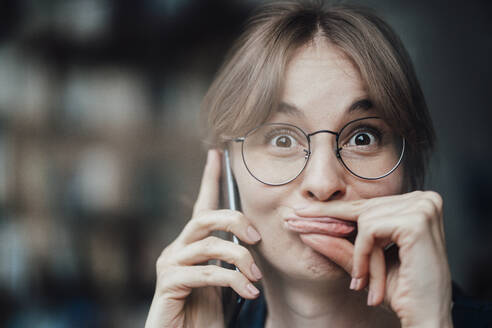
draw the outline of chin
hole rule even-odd
[[[304,244],[298,238],[297,242],[291,239],[289,247],[282,247],[283,251],[277,251],[277,246],[269,249],[264,245],[256,252],[262,264],[267,270],[272,271],[281,278],[291,279],[308,283],[317,282],[336,282],[349,280],[349,275],[345,270],[328,258],[315,251]]]
[[[341,267],[328,258],[306,246],[305,254],[303,254],[302,258],[296,261],[298,263],[297,267],[298,274],[303,278],[316,281],[329,281],[346,280],[349,276],[342,267]]]

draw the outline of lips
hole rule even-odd
[[[284,220],[287,229],[300,233],[312,233],[329,235],[335,237],[345,238],[351,236],[356,229],[356,223],[354,222],[342,220],[336,218],[324,217],[291,217]]]

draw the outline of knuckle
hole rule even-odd
[[[252,257],[250,253],[245,247],[239,245],[238,250],[237,260],[242,263],[246,263],[251,261],[252,259]]]
[[[425,219],[430,220],[439,214],[440,210],[434,201],[428,198],[421,198],[418,203],[418,205],[425,217]]]
[[[424,212],[429,213],[433,212],[435,210],[435,206],[433,202],[428,198],[420,198],[418,202],[419,206]]]
[[[156,272],[158,273],[162,271],[170,265],[169,256],[169,250],[168,252],[169,246],[168,248],[164,249],[157,259],[156,262]]]
[[[367,247],[371,245],[373,240],[374,240],[376,233],[376,229],[372,226],[370,225],[358,233],[356,243],[357,241],[358,251],[361,252],[362,250],[366,250]]]
[[[357,224],[360,231],[366,230],[369,225],[370,221],[370,217],[367,213],[369,212],[367,212],[364,214],[359,216]]]
[[[190,225],[192,230],[197,231],[205,229],[210,229],[213,224],[213,220],[210,219],[210,215],[209,211],[200,211],[200,215],[196,217],[192,220],[190,220],[189,225]]]
[[[236,224],[241,224],[243,221],[243,217],[244,217],[242,213],[238,211],[232,211],[231,216],[232,221]]]
[[[427,197],[428,197],[434,202],[435,206],[439,209],[441,209],[443,205],[443,200],[442,196],[438,193],[434,191],[427,191],[426,193]]]
[[[367,237],[376,235],[377,229],[376,225],[367,225],[365,230],[365,234]]]
[[[200,245],[204,253],[209,254],[215,253],[214,252],[215,246],[216,246],[218,242],[218,238],[214,236],[209,236],[207,237],[201,241],[201,245]]]
[[[364,241],[367,240],[368,237],[373,234],[373,230],[370,225],[365,224],[361,227],[359,227],[357,234],[356,240],[360,241],[359,242],[359,243]]]
[[[205,267],[204,265],[201,271],[202,278],[205,282],[209,283],[212,282],[214,277],[215,271],[212,265],[206,265]]]
[[[163,270],[157,274],[157,285],[160,291],[163,291],[169,288],[174,284],[176,280],[174,276],[173,270]]]
[[[156,262],[156,272],[158,273],[162,271],[166,267],[166,263],[164,258],[163,256],[159,256]]]
[[[231,232],[236,229],[234,229],[234,228],[241,225],[243,219],[242,218],[243,216],[241,212],[231,210],[227,210],[227,217],[225,229],[227,232]]]
[[[193,207],[192,212],[192,218],[195,218],[203,216],[210,212],[210,210],[209,209],[205,209],[201,208],[201,207],[198,202],[196,202]]]

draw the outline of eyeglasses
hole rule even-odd
[[[380,117],[366,117],[351,121],[343,126],[339,132],[327,130],[320,130],[308,134],[295,125],[283,123],[266,123],[251,130],[243,137],[234,139],[235,142],[242,142],[242,157],[246,168],[253,177],[266,185],[277,186],[286,184],[297,178],[305,168],[312,153],[311,144],[311,137],[320,133],[327,133],[335,135],[336,139],[335,153],[339,161],[350,173],[359,178],[369,180],[375,180],[383,178],[392,173],[401,163],[405,148],[405,138],[395,133]]]

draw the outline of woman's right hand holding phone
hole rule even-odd
[[[248,248],[210,235],[214,231],[225,231],[233,233],[243,242],[251,245],[257,243],[262,237],[241,212],[229,210],[217,210],[219,198],[221,162],[219,150],[209,150],[199,194],[193,210],[193,215],[178,237],[169,246],[164,249],[157,261],[156,268],[157,274],[156,289],[145,327],[150,328],[177,327],[224,327],[220,287],[232,287],[242,298],[253,299],[260,294],[252,283],[261,279],[261,274]],[[217,265],[207,264],[208,260],[219,260],[234,264],[240,271],[223,268]]]

